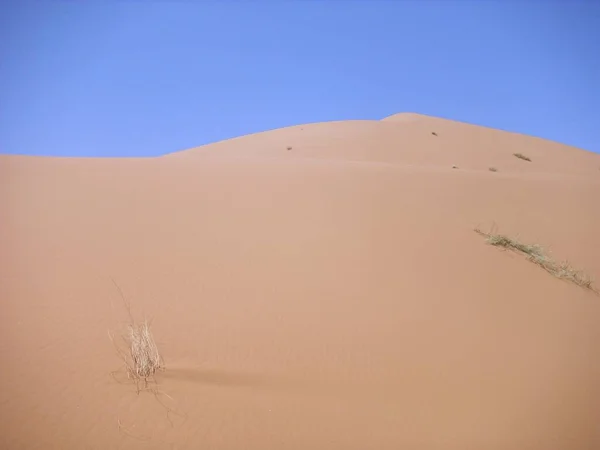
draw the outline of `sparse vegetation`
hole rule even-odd
[[[458,169],[458,166],[454,165],[453,164],[452,169]]]
[[[517,239],[500,234],[486,233],[479,229],[475,229],[476,232],[486,238],[486,242],[491,245],[524,254],[532,262],[541,267],[549,273],[557,278],[566,280],[584,288],[597,292],[589,275],[584,272],[574,269],[567,261],[561,262],[557,262],[548,256],[540,245],[536,244],[531,245],[522,243]]]
[[[497,172],[498,170],[498,169],[494,167],[490,167],[489,170],[489,171],[493,172]]]
[[[292,150],[292,146],[288,146],[285,148],[289,151]]]
[[[518,158],[526,161],[531,162],[531,159],[527,156],[520,153],[514,153],[513,155]]]
[[[161,358],[157,347],[150,329],[149,322],[145,319],[141,324],[133,323],[129,324],[127,337],[131,362],[128,366],[129,372],[131,372],[134,378],[139,379],[147,379],[155,374],[157,370],[161,368],[162,364]]]
[[[163,360],[159,352],[151,330],[149,321],[145,319],[140,323],[136,322],[133,317],[129,303],[126,300],[119,286],[113,281],[119,292],[127,310],[129,318],[129,322],[127,325],[127,331],[119,335],[119,340],[115,339],[114,333],[109,332],[109,335],[123,363],[128,379],[133,380],[140,391],[140,382],[144,382],[144,389],[148,388],[148,383],[158,370],[164,369],[164,365]]]

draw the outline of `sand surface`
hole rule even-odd
[[[303,125],[246,136],[156,158],[140,159],[91,159],[0,156],[0,321],[2,368],[0,375],[0,449],[274,449],[571,450],[600,448],[600,295],[553,277],[519,255],[489,246],[473,229],[497,227],[500,232],[548,247],[555,259],[566,259],[600,281],[600,156],[541,139],[414,114],[399,114],[380,121],[346,121]],[[158,392],[139,392],[126,378],[108,333],[127,323],[127,311],[111,278],[120,286],[136,318],[149,317],[167,368],[156,376]],[[513,157],[515,151],[531,157],[531,163]]]

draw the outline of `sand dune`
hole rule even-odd
[[[497,226],[500,232],[549,247],[555,259],[566,259],[600,281],[600,156],[541,139],[415,114],[399,114],[380,121],[351,121],[308,124],[251,135],[150,159],[95,159],[1,156],[0,296],[2,300],[0,349],[3,355],[0,448],[13,449],[422,449],[600,449],[600,326],[600,295],[552,276],[519,255],[489,246],[473,229]],[[156,376],[158,393],[140,392],[126,379],[107,333],[127,321],[127,312],[111,278],[121,287],[136,317],[149,316],[167,368]],[[527,155],[531,161],[516,158],[513,153]]]

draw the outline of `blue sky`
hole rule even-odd
[[[353,119],[379,119],[397,112],[416,112],[531,134],[600,153],[600,1],[410,0],[184,1],[5,1],[0,3],[0,153],[95,156],[154,156],[242,135],[301,123]]]

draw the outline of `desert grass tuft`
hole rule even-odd
[[[493,246],[500,247],[526,255],[529,260],[535,264],[541,267],[549,273],[557,278],[571,282],[581,287],[597,292],[589,275],[582,271],[574,269],[568,261],[559,262],[555,261],[546,254],[543,248],[537,244],[524,244],[517,239],[502,234],[486,233],[478,229],[474,229],[477,233],[485,237],[487,243]]]
[[[113,281],[119,292],[127,310],[129,317],[129,321],[125,332],[119,334],[119,339],[116,339],[114,334],[109,331],[109,336],[115,346],[116,350],[122,361],[128,378],[134,380],[140,391],[140,382],[143,382],[144,388],[148,388],[148,383],[158,371],[164,369],[164,363],[157,346],[152,332],[150,323],[146,318],[141,322],[135,321],[132,314],[130,305],[125,298],[119,286]]]
[[[518,158],[526,161],[531,162],[531,159],[527,156],[520,153],[514,153],[513,155]]]
[[[128,367],[134,379],[147,379],[155,374],[162,366],[162,360],[150,328],[148,321],[144,320],[141,324],[131,323],[128,326],[128,331],[127,340],[129,344],[130,363]]]

